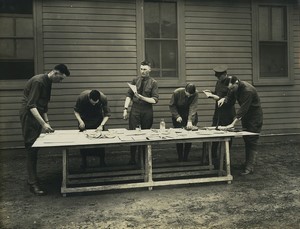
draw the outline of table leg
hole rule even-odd
[[[229,144],[229,140],[226,140],[225,143],[225,153],[226,157],[225,155],[226,159],[225,157],[226,163],[226,170],[227,176],[230,176],[231,174],[230,163],[230,159]]]
[[[152,168],[152,147],[149,143],[149,145],[147,145],[146,162],[145,160],[146,166],[145,164],[146,169],[145,170],[146,182],[153,182],[152,171],[153,173]],[[152,186],[147,188],[150,190],[152,190],[153,187]]]
[[[67,178],[68,170],[67,172],[68,166],[67,149],[63,149],[62,151],[63,161],[62,159],[63,166],[62,164],[63,169],[62,174],[63,172],[62,176],[63,175],[61,188],[61,192],[64,198],[67,195],[64,192],[64,191],[67,187]]]
[[[212,142],[208,142],[206,143],[208,148],[207,150],[208,154],[208,157],[210,169],[211,171],[213,167],[212,160]]]
[[[225,143],[226,142],[219,142],[219,147],[218,145],[220,155],[219,170],[219,176],[222,176],[223,175],[224,159]]]

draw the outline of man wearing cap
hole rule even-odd
[[[177,88],[173,93],[169,105],[170,111],[172,115],[172,120],[174,128],[185,128],[188,130],[192,130],[193,126],[197,126],[198,120],[197,108],[198,102],[198,92],[195,85],[191,83],[187,83],[185,88]],[[176,146],[178,157],[178,161],[180,162],[188,160],[188,156],[192,145],[192,143],[177,143]]]
[[[233,76],[228,76],[224,81],[224,85],[227,86],[230,91],[235,94],[235,96],[240,106],[239,110],[238,110],[233,122],[226,126],[219,127],[226,130],[234,128],[236,123],[241,120],[243,129],[247,131],[256,133],[260,133],[262,128],[263,122],[263,113],[260,101],[260,99],[256,90],[252,85],[245,81],[240,81],[237,77]],[[246,158],[244,171],[240,175],[247,175],[253,173],[254,169],[254,165],[257,153],[257,150],[259,135],[250,135],[248,136],[243,136],[245,144],[245,148]],[[223,103],[219,103],[219,107],[223,105]]]
[[[86,129],[95,129],[98,131],[104,131],[104,126],[108,120],[110,116],[110,109],[108,105],[108,100],[104,93],[97,90],[84,90],[78,97],[74,109],[74,113],[79,125],[79,129],[82,131]],[[87,164],[87,156],[90,155],[95,156],[99,156],[100,160],[100,167],[106,167],[105,158],[105,148],[91,148],[89,149],[80,149],[82,161],[81,167],[86,170]]]
[[[231,124],[235,116],[235,104],[236,100],[234,96],[234,94],[229,94],[229,92],[228,88],[224,85],[223,80],[228,76],[227,73],[227,69],[228,69],[227,65],[219,65],[212,68],[215,73],[215,77],[217,77],[217,81],[215,86],[215,90],[209,98],[211,98],[215,100],[215,109],[213,117],[212,126],[216,126],[217,129],[219,125],[225,126],[224,125]],[[217,168],[218,165],[218,149],[219,143],[215,141],[212,145],[212,152],[213,162]],[[217,103],[224,102],[223,106],[219,107]]]
[[[130,88],[128,90],[124,105],[123,117],[125,120],[128,119],[128,108],[132,100],[132,105],[129,117],[129,129],[133,130],[139,127],[142,129],[151,129],[153,122],[153,104],[157,103],[159,98],[157,81],[150,76],[151,68],[149,62],[143,61],[140,65],[140,70],[141,76],[136,77],[132,80],[131,84],[136,86],[138,92],[133,92]],[[129,163],[130,164],[136,164],[136,154],[137,146],[130,146],[131,157]]]
[[[24,91],[20,113],[20,118],[25,146],[27,154],[27,166],[28,178],[27,182],[30,187],[30,191],[36,195],[45,195],[45,191],[41,190],[37,176],[37,157],[38,149],[31,147],[40,134],[43,129],[47,133],[55,132],[50,125],[47,113],[48,109],[48,104],[50,100],[52,83],[59,83],[68,76],[71,75],[66,65],[60,64],[54,67],[50,72],[46,74],[42,74],[34,76],[28,80],[25,86]]]

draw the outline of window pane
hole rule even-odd
[[[288,70],[287,49],[287,43],[281,42],[260,42],[260,76],[261,78],[266,77],[288,77]]]
[[[14,58],[15,56],[15,43],[13,39],[0,39],[0,58]]]
[[[177,13],[176,7],[176,3],[162,3],[161,6],[161,26],[162,38],[177,38],[177,16],[176,11]]]
[[[154,78],[159,78],[160,76],[160,71],[158,70],[154,70],[152,69],[151,73],[150,71],[150,76]]]
[[[263,41],[270,40],[269,33],[270,35],[270,21],[269,7],[259,7],[259,40],[265,40]]]
[[[0,35],[1,37],[6,36],[13,36],[15,35],[14,30],[14,19],[12,18],[0,18],[0,27],[1,35]]]
[[[165,69],[167,68],[176,69],[177,64],[177,42],[175,41],[163,41],[162,44],[162,68]]]
[[[162,71],[162,77],[166,77],[170,78],[174,77],[172,78],[177,77],[177,72],[175,71]]]
[[[17,39],[16,43],[17,51],[17,59],[33,59],[34,57],[34,53],[33,40],[31,39]]]
[[[0,13],[10,13],[27,14],[32,14],[32,0],[1,0],[0,3]]]
[[[279,41],[286,40],[286,18],[285,11],[283,7],[273,7],[272,10],[272,40]]]
[[[145,59],[151,63],[151,67],[154,71],[155,68],[160,68],[160,42],[158,41],[150,41],[146,40],[145,43]]]
[[[0,61],[0,70],[1,68],[0,80],[9,79],[28,79],[34,75],[34,64],[33,60],[25,61],[20,61],[16,60],[16,61],[11,62]]]
[[[16,18],[16,36],[22,36],[33,37],[33,19],[31,18]]]
[[[159,38],[160,36],[159,19],[160,21],[159,14],[159,3],[157,2],[145,2],[144,8],[144,12],[145,30],[145,38]]]

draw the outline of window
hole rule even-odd
[[[140,44],[143,51],[138,57],[143,58],[151,63],[152,70],[150,74],[155,78],[159,78],[161,83],[166,82],[166,85],[177,84],[182,81],[185,81],[184,62],[184,22],[183,17],[184,13],[184,5],[183,1],[171,0],[137,0],[138,9],[142,9],[138,20],[142,20],[141,29],[137,31],[141,33],[141,39]]]
[[[0,4],[0,67],[1,71],[0,80],[25,79],[34,75],[34,38],[32,0],[2,0]]]
[[[292,83],[292,73],[291,60],[290,56],[292,51],[291,48],[291,43],[289,39],[289,28],[288,7],[284,5],[265,5],[258,5],[254,8],[256,17],[254,23],[254,29],[253,33],[254,37],[254,46],[253,58],[255,58],[254,62],[254,84],[282,84],[286,83],[288,84]]]

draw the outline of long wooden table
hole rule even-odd
[[[238,132],[231,132],[208,129],[193,131],[189,131],[182,129],[172,129],[160,130],[158,129],[144,130],[111,129],[111,130],[101,132],[100,136],[91,130],[83,132],[76,130],[58,130],[50,134],[41,134],[32,147],[47,148],[61,148],[63,157],[62,164],[63,165],[61,193],[65,196],[69,193],[134,188],[139,188],[146,187],[150,190],[156,186],[187,184],[213,182],[225,182],[230,183],[233,179],[230,169],[230,161],[229,142],[231,138],[238,137],[245,135],[255,135],[255,133],[242,131]],[[75,149],[116,146],[121,147],[135,145],[140,146],[147,145],[144,157],[141,157],[140,169],[121,171],[112,167],[110,172],[109,167],[104,171],[93,173],[84,173],[70,174],[68,166],[69,149]],[[173,163],[176,166],[162,165],[158,165],[153,168],[152,145],[158,146],[164,144],[174,144],[178,143],[203,143],[203,153],[202,157],[208,156],[208,164],[205,165],[193,162],[186,163],[189,167],[180,166],[184,164]],[[220,142],[221,149],[219,170],[215,170],[212,164],[211,151],[211,142]],[[94,185],[81,185],[81,180],[89,179],[89,183]],[[223,171],[224,154],[225,156],[225,167]]]

